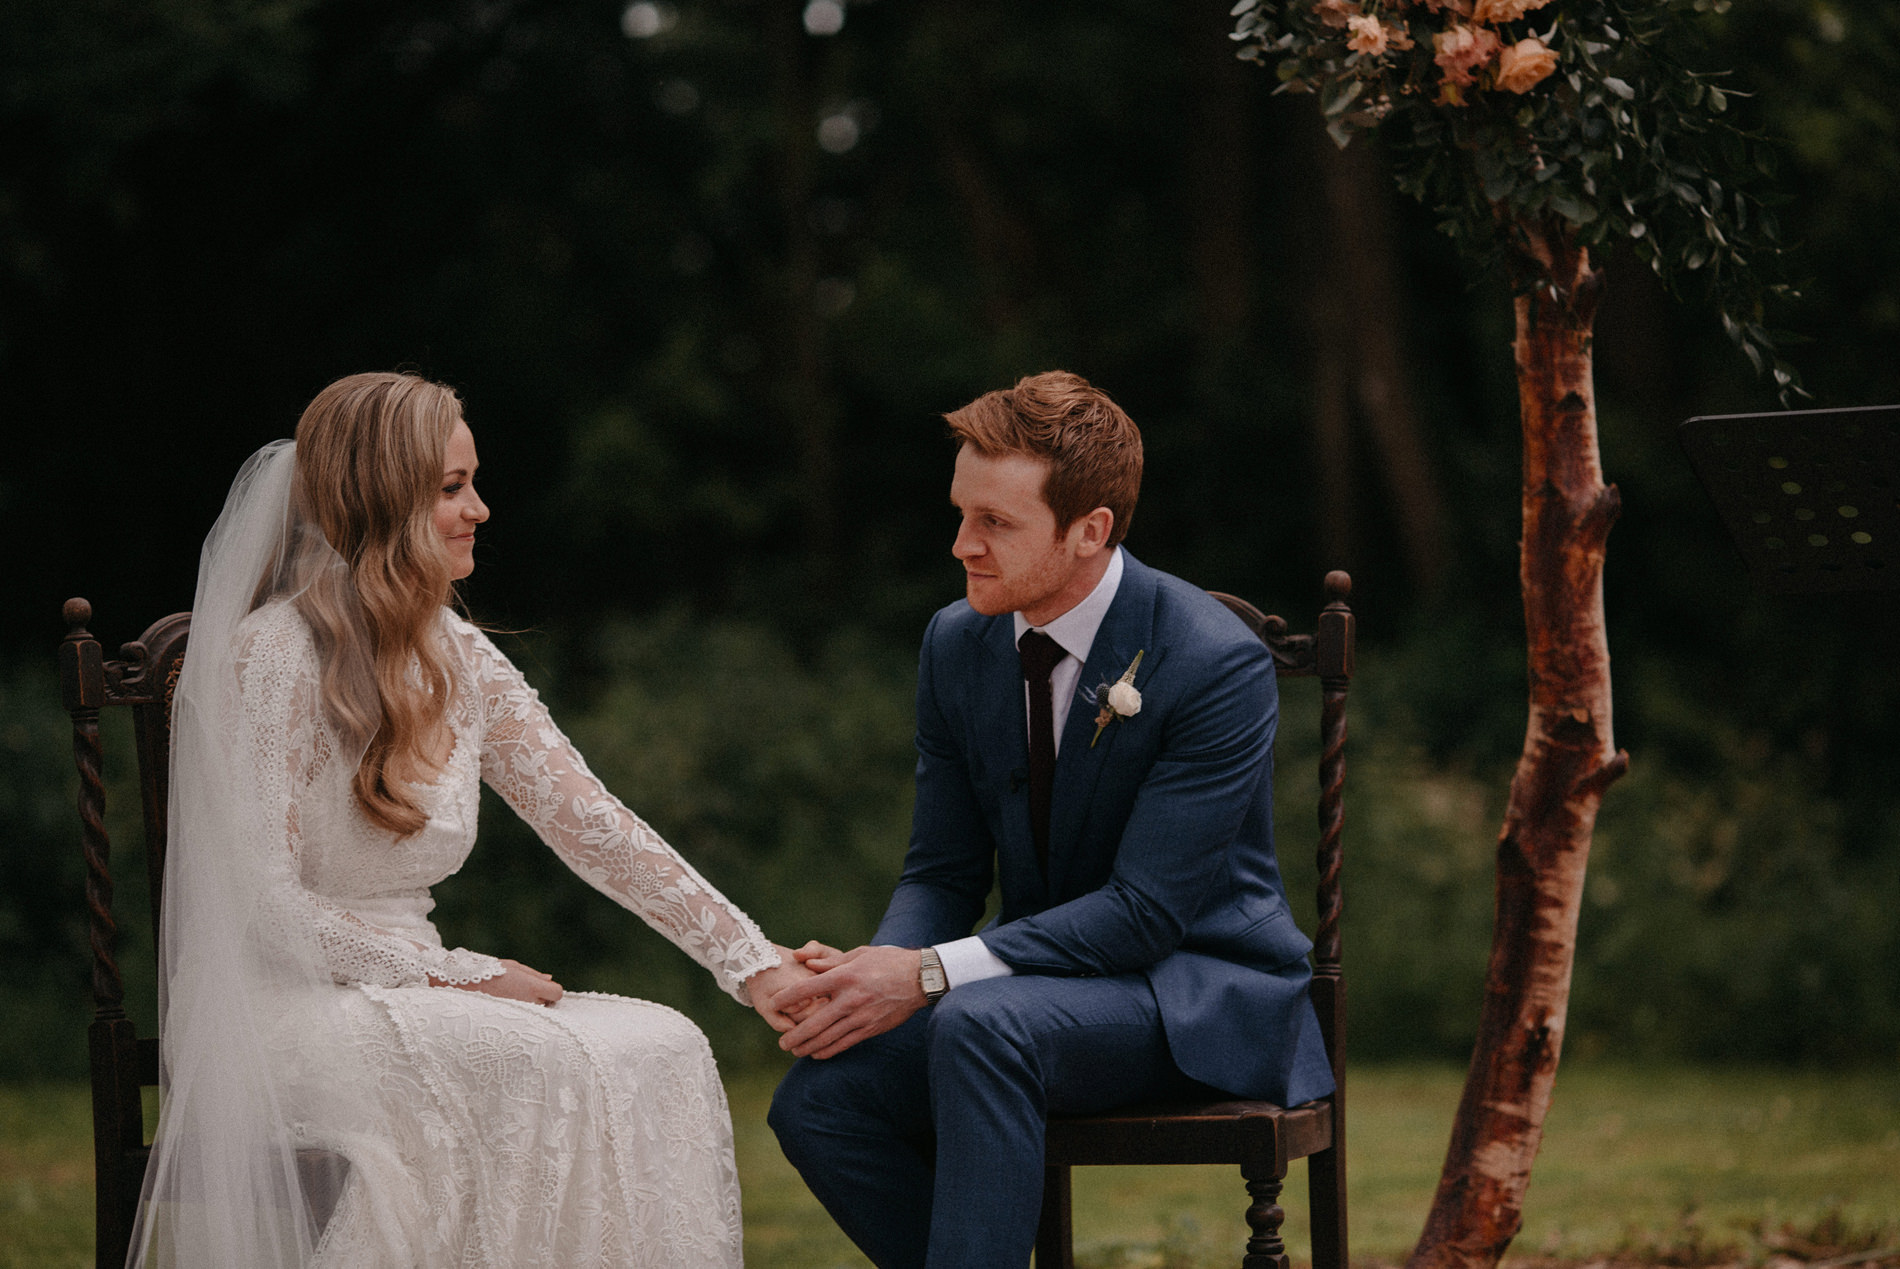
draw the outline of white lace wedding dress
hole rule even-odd
[[[267,806],[282,808],[267,845],[289,856],[266,917],[287,937],[317,938],[335,984],[289,1002],[267,1024],[299,1144],[327,1148],[349,1159],[348,1179],[312,1263],[361,1269],[430,1267],[735,1266],[741,1263],[739,1198],[725,1097],[705,1037],[681,1014],[654,1003],[574,991],[552,1008],[427,984],[477,982],[502,972],[495,958],[441,945],[428,887],[458,871],[475,841],[479,781],[486,780],[579,876],[635,913],[706,967],[742,1003],[744,978],[779,959],[758,929],[599,783],[513,666],[478,629],[444,611],[443,633],[459,671],[450,717],[455,745],[438,779],[419,791],[430,821],[420,833],[400,841],[362,817],[318,702],[319,663],[308,626],[289,603],[272,602],[243,621],[238,668],[243,719]],[[313,1035],[346,1037],[351,1072],[319,1058]]]

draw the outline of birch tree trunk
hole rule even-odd
[[[1565,225],[1549,222],[1513,226],[1521,263],[1541,284],[1517,296],[1514,345],[1523,433],[1523,525],[1520,565],[1530,668],[1529,717],[1525,746],[1515,773],[1497,851],[1494,936],[1477,1041],[1441,1177],[1425,1227],[1406,1269],[1470,1269],[1495,1266],[1517,1232],[1561,1053],[1585,867],[1602,792],[1627,768],[1627,754],[1613,748],[1611,694],[1602,587],[1606,539],[1620,507],[1617,489],[1602,482],[1592,380],[1592,326],[1601,277]]]

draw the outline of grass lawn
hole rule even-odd
[[[1626,1068],[1580,1065],[1563,1071],[1513,1259],[1631,1259],[1687,1264],[1737,1260],[1776,1269],[1775,1259],[1817,1260],[1846,1251],[1900,1246],[1900,1074]],[[1463,1073],[1447,1067],[1388,1066],[1357,1069],[1350,1082],[1349,1167],[1353,1252],[1360,1260],[1400,1260],[1415,1238],[1431,1195]],[[1078,1253],[1091,1265],[1177,1269],[1236,1265],[1244,1237],[1245,1195],[1236,1172],[1223,1168],[1078,1169],[1076,1191]],[[90,1148],[85,1089],[61,1085],[0,1089],[0,1269],[91,1264]],[[774,1074],[742,1071],[730,1083],[746,1218],[748,1262],[757,1269],[859,1269],[867,1264],[834,1228],[783,1159],[763,1118]],[[1295,1164],[1286,1197],[1288,1241],[1297,1260],[1306,1257],[1304,1165]]]

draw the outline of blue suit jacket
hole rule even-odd
[[[1143,973],[1153,985],[1172,1055],[1186,1075],[1233,1093],[1294,1105],[1331,1091],[1331,1072],[1307,992],[1309,944],[1288,909],[1272,845],[1272,747],[1277,717],[1277,680],[1269,653],[1241,622],[1202,590],[1126,557],[1122,581],[1095,639],[1063,731],[1054,781],[1047,881],[1037,863],[1028,817],[1025,696],[1010,616],[982,617],[961,600],[937,613],[925,634],[918,684],[917,790],[913,830],[902,876],[874,942],[915,947],[966,937],[983,914],[996,872],[1000,871],[1001,911],[980,936],[991,951],[1019,973],[1065,976]],[[1143,698],[1139,714],[1111,723],[1094,746],[1097,690],[1119,678],[1140,651],[1145,653],[1135,683]]]

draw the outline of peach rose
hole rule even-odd
[[[1462,17],[1470,17],[1472,13],[1472,0],[1423,0],[1428,10],[1434,13],[1447,11]]]
[[[1475,0],[1472,16],[1478,22],[1496,24],[1514,21],[1522,17],[1525,13],[1544,7],[1550,0]]]
[[[1527,38],[1500,50],[1496,76],[1497,87],[1519,94],[1525,93],[1552,73],[1558,62],[1557,54],[1538,38]]]
[[[1349,48],[1356,53],[1375,55],[1385,52],[1388,42],[1386,30],[1377,18],[1367,15],[1360,15],[1349,18],[1348,26],[1351,33],[1347,42]]]
[[[1447,84],[1461,87],[1473,84],[1475,71],[1490,61],[1502,48],[1502,42],[1490,28],[1456,24],[1433,36],[1434,60],[1440,69]]]
[[[1358,5],[1350,0],[1317,0],[1313,10],[1324,25],[1335,28],[1347,28],[1352,19],[1361,14]]]

